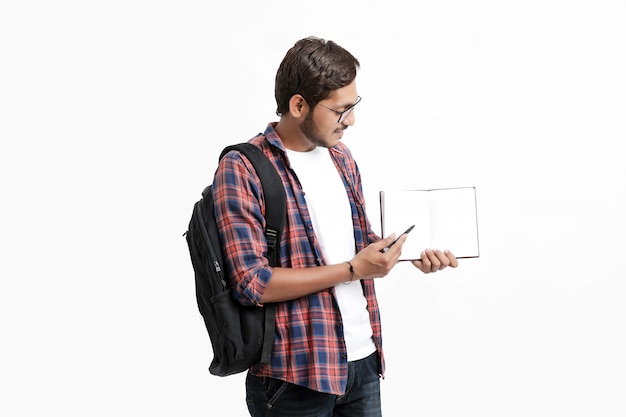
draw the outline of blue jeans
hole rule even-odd
[[[367,358],[349,363],[347,387],[345,394],[341,396],[314,391],[307,388],[272,378],[258,377],[248,374],[246,381],[246,400],[251,417],[381,417],[380,385],[378,353],[376,352]]]

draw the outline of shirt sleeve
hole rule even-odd
[[[271,277],[272,270],[265,256],[267,252],[267,242],[264,234],[265,226],[265,210],[261,185],[252,165],[247,159],[236,152],[231,152],[222,158],[214,178],[213,191],[217,224],[223,248],[226,274],[229,279],[234,298],[244,305],[261,305],[260,300]]]

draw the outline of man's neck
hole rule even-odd
[[[287,120],[282,116],[280,120],[274,128],[286,149],[288,149],[300,152],[306,152],[314,149],[317,146],[311,142],[301,132],[298,125],[293,121]]]

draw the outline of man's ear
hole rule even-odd
[[[298,94],[294,94],[289,101],[289,112],[293,118],[301,118],[307,114],[309,108],[308,104],[304,98]]]

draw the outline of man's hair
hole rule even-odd
[[[332,41],[313,37],[309,37],[300,40],[287,52],[277,71],[275,83],[275,96],[277,104],[277,116],[289,111],[289,100],[296,94],[302,95],[311,107],[315,106],[318,102],[328,97],[332,91],[347,86],[353,82],[360,64],[356,58],[346,50]]]

